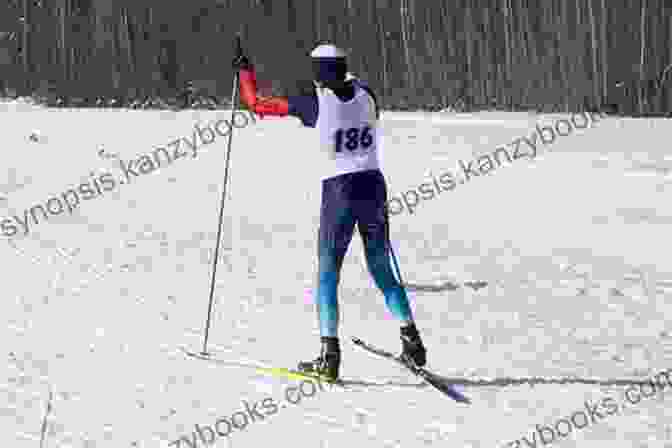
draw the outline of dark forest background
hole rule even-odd
[[[670,70],[672,62],[672,0],[0,0],[0,93],[11,96],[32,96],[58,106],[217,107],[226,103],[232,87],[233,36],[239,31],[256,68],[265,94],[293,94],[310,75],[308,54],[318,40],[329,40],[350,50],[350,69],[370,83],[387,109],[522,110],[559,111],[599,110],[631,115],[667,115],[672,109]]]

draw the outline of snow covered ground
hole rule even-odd
[[[218,364],[186,358],[179,348],[201,349],[223,175],[226,137],[122,185],[119,159],[131,161],[174,139],[192,135],[195,125],[229,118],[229,112],[85,110],[49,110],[15,102],[0,104],[3,158],[0,182],[0,219],[25,216],[25,210],[110,172],[116,183],[73,210],[32,223],[28,235],[0,236],[3,299],[0,303],[0,375],[0,447],[38,447],[44,430],[43,448],[206,447],[194,431],[245,410],[245,404],[273,398],[277,411],[215,440],[215,447],[490,447],[519,446],[672,447],[670,420],[672,395],[667,389],[624,409],[627,381],[643,380],[672,367],[672,238],[672,155],[669,120],[606,118],[540,149],[536,157],[517,160],[420,203],[414,212],[392,217],[392,236],[429,354],[429,368],[458,382],[473,404],[455,404],[394,365],[356,348],[346,340],[351,335],[394,351],[399,349],[398,331],[365,269],[360,239],[356,236],[345,263],[341,288],[343,355],[342,375],[353,386],[317,392],[297,405],[287,404],[283,393],[298,381],[261,374],[247,364],[288,367],[318,354],[318,330],[312,298],[320,192],[313,135],[294,120],[267,119],[235,131],[209,348],[224,362]],[[533,135],[537,123],[552,124],[564,116],[493,112],[477,114],[386,113],[383,118],[383,165],[391,195],[404,193],[446,171],[459,173],[458,161],[472,160],[520,137]],[[550,426],[609,397],[620,406],[614,415],[591,416],[590,424],[554,441],[535,425]]]

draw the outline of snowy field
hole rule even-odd
[[[1,305],[0,446],[16,448],[282,447],[544,447],[672,447],[672,391],[628,385],[672,368],[672,177],[671,120],[605,118],[539,149],[536,155],[507,163],[418,204],[413,212],[392,216],[392,237],[429,355],[428,368],[457,382],[473,404],[454,403],[391,363],[360,350],[347,340],[353,335],[394,352],[400,349],[398,330],[365,268],[360,238],[356,234],[344,266],[341,287],[343,376],[351,386],[320,391],[293,406],[284,395],[298,381],[262,374],[249,365],[290,367],[319,353],[318,329],[312,299],[320,189],[314,136],[293,119],[265,119],[234,131],[229,192],[226,205],[209,348],[222,363],[186,358],[179,347],[201,350],[224,169],[226,137],[194,150],[184,141],[185,156],[126,181],[120,165],[193,133],[194,126],[229,118],[229,112],[85,110],[49,110],[19,103],[1,103],[0,110],[4,154],[0,180],[0,219],[6,219],[0,241],[3,299]],[[477,114],[386,113],[383,117],[383,168],[392,195],[400,195],[449,171],[460,177],[459,161],[475,160],[520,137],[532,137],[538,124],[550,125],[567,116],[496,112]],[[72,209],[26,221],[26,211],[83,183],[93,186],[102,188]],[[245,403],[276,403],[275,412],[251,422]],[[233,414],[237,427],[208,446],[209,428],[224,431]],[[30,231],[12,224],[13,215],[26,222]],[[570,430],[559,420],[574,415],[574,427]]]

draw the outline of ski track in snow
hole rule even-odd
[[[456,447],[501,447],[565,416],[606,395],[620,399],[623,389],[672,367],[670,232],[672,221],[672,152],[667,144],[670,121],[608,118],[591,128],[563,137],[532,160],[517,161],[419,204],[414,214],[392,218],[392,239],[428,350],[429,368],[462,388],[473,404],[466,406],[445,398],[397,367],[352,347],[348,336],[357,336],[391,350],[399,350],[398,331],[366,271],[360,240],[356,236],[344,264],[340,294],[344,348],[343,375],[350,383],[349,389],[321,392],[216,442],[217,447],[265,446],[290,442],[293,446]],[[209,349],[224,361],[216,364],[185,357],[179,347],[201,350],[224,162],[225,139],[201,149],[197,158],[179,160],[80,205],[74,212],[32,225],[30,235],[9,239],[0,234],[4,297],[0,311],[0,353],[6,357],[0,382],[0,445],[16,447],[160,447],[244,408],[241,401],[282,400],[284,388],[297,382],[260,374],[249,366],[293,367],[299,359],[315,356],[319,347],[312,297],[320,180],[309,168],[317,163],[311,134],[290,120],[264,120],[234,132],[229,194],[226,204]],[[114,110],[48,110],[16,103],[0,103],[7,161],[0,181],[0,209],[7,218],[59,194],[93,172],[108,171],[120,178],[115,158],[101,157],[101,149],[129,160],[175,138],[190,134],[194,124],[228,116],[228,112],[134,112]],[[536,122],[551,123],[562,115],[385,113],[383,167],[392,195],[411,189],[439,172],[456,169],[458,159],[468,160],[533,131]],[[667,446],[670,442],[669,413],[671,397],[666,393],[572,435],[563,446]]]

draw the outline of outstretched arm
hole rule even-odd
[[[248,63],[245,67],[241,67],[239,72],[240,92],[241,101],[252,111],[263,118],[264,115],[279,116],[281,117],[289,115],[289,102],[287,98],[283,97],[262,97],[258,96],[256,74],[252,65]]]
[[[258,95],[256,73],[253,66],[247,57],[242,52],[240,48],[233,62],[233,66],[239,73],[239,84],[241,101],[246,105],[248,109],[259,115],[262,119],[265,115],[282,117],[287,116],[293,116],[299,118],[306,127],[314,127],[317,121],[318,107],[318,102],[314,91],[314,87],[311,82],[311,92],[305,92],[297,96],[285,97],[263,97]]]

